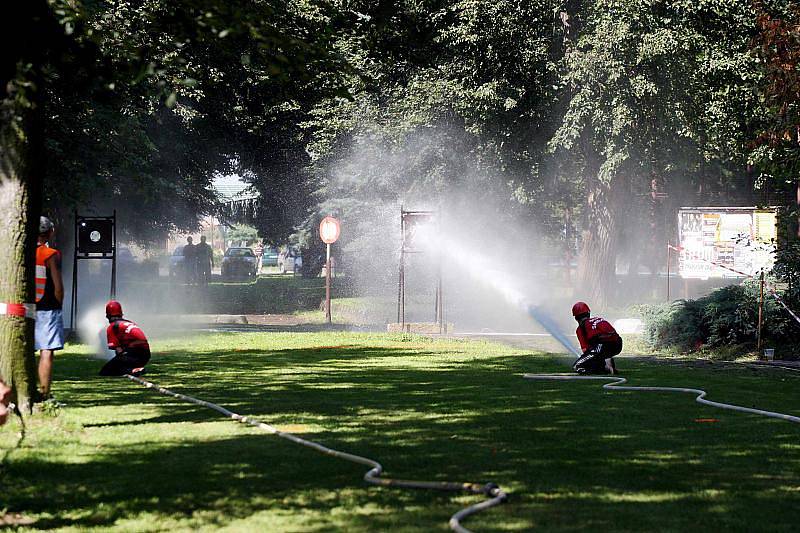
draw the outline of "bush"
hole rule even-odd
[[[734,285],[715,290],[707,296],[694,300],[680,300],[666,304],[640,306],[638,310],[645,324],[644,339],[648,346],[654,349],[677,349],[684,352],[696,351],[702,348],[724,349],[733,347],[742,352],[755,350],[757,339],[759,281],[751,280],[739,285]],[[765,294],[762,342],[764,346],[776,348],[776,354],[786,359],[796,359],[800,345],[800,327],[774,299]]]

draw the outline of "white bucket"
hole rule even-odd
[[[764,349],[764,355],[766,360],[769,361],[773,361],[774,359],[774,351],[776,351],[772,348],[768,348]]]

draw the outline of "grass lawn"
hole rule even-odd
[[[566,368],[552,357],[479,342],[432,340],[416,336],[338,333],[230,333],[154,342],[155,357],[146,378],[173,390],[215,402],[325,445],[376,459],[384,465],[387,476],[414,479],[496,482],[511,493],[508,503],[465,520],[466,526],[477,531],[574,530],[658,531],[791,531],[800,524],[800,426],[786,422],[700,406],[688,395],[603,391],[597,383],[532,382],[521,379],[522,372],[562,372]],[[305,531],[445,531],[451,513],[482,498],[475,496],[369,487],[361,479],[367,468],[338,460],[218,416],[215,412],[154,393],[124,379],[102,379],[94,375],[101,364],[73,345],[56,358],[55,393],[65,405],[58,416],[39,415],[32,420],[23,441],[18,444],[18,422],[0,428],[0,509],[33,522],[19,529],[151,531],[156,530]],[[799,376],[776,370],[751,370],[743,367],[699,368],[622,360],[619,365],[633,385],[693,386],[708,389],[710,399],[796,414],[800,413]]]

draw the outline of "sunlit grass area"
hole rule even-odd
[[[493,344],[412,336],[329,333],[251,333],[205,334],[153,343],[156,355],[145,378],[174,390],[211,401],[326,445],[379,460],[389,476],[415,479],[496,482],[512,493],[508,503],[468,519],[465,525],[477,531],[685,530],[791,531],[800,523],[800,427],[787,422],[700,406],[688,395],[604,391],[595,383],[528,382],[520,377],[525,372],[563,372],[568,368],[562,359]],[[444,531],[451,513],[481,499],[475,496],[369,487],[361,480],[366,468],[338,460],[221,417],[215,412],[160,395],[124,379],[102,379],[94,375],[102,364],[74,345],[57,358],[54,391],[64,405],[58,416],[39,415],[32,420],[21,443],[17,421],[0,429],[1,511],[30,523],[21,529],[151,531],[161,530],[302,531]],[[799,414],[798,375],[734,367],[718,370],[623,360],[619,365],[632,384],[703,387],[712,399]]]

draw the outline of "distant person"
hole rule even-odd
[[[61,272],[61,253],[50,245],[55,231],[54,225],[48,217],[40,216],[38,243],[36,253],[36,301],[35,348],[40,354],[38,369],[40,396],[34,399],[40,401],[47,400],[50,396],[54,352],[64,347],[64,331],[62,309],[64,290]]]
[[[116,355],[103,366],[99,373],[103,376],[121,376],[127,374],[136,376],[144,372],[144,366],[149,362],[151,355],[147,337],[138,325],[131,321],[123,318],[123,313],[121,305],[118,301],[112,300],[106,304],[106,314],[109,324],[106,331],[108,348],[114,350]]]
[[[260,270],[262,265],[262,259],[264,251],[264,246],[262,242],[258,242],[254,248],[254,253],[257,259],[256,262],[256,268],[257,274]]]
[[[301,274],[302,268],[302,257],[299,255],[295,255],[293,259],[293,276],[297,276]],[[331,257],[331,266],[332,274],[335,272],[333,260],[333,257]]]
[[[5,424],[9,412],[8,407],[10,403],[11,395],[11,388],[6,385],[1,379],[0,381],[0,425]]]
[[[206,236],[201,236],[200,241],[194,248],[197,259],[197,263],[198,267],[197,272],[200,283],[207,284],[210,278],[213,265],[213,251],[210,245],[206,243]]]
[[[583,353],[572,367],[580,374],[618,374],[613,357],[619,354],[622,350],[622,340],[612,325],[601,317],[590,318],[590,310],[587,304],[583,302],[576,302],[572,308],[572,313],[575,319],[579,324],[576,333]]]
[[[185,279],[186,283],[191,284],[195,283],[198,268],[197,267],[198,260],[197,255],[197,246],[193,244],[193,239],[190,235],[187,239],[187,243],[183,249],[184,263]]]

